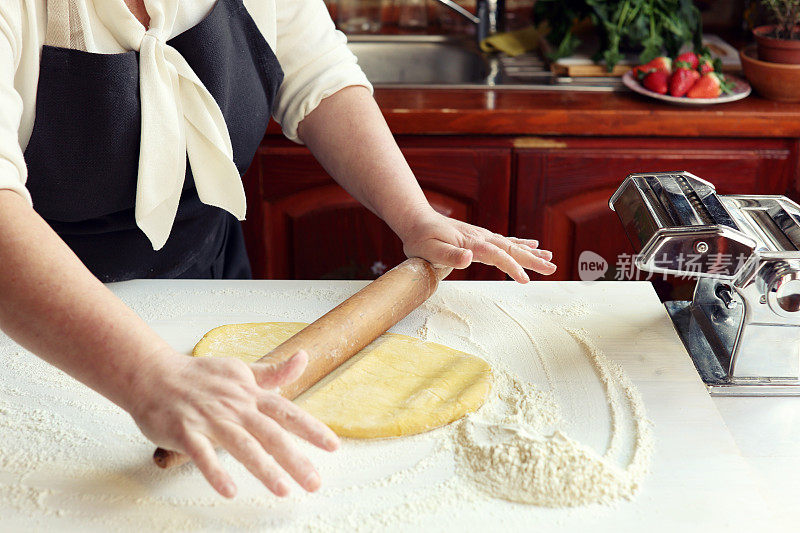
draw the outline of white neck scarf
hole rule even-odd
[[[162,248],[168,238],[174,222],[185,178],[187,154],[200,200],[204,203],[222,208],[243,221],[246,209],[245,195],[239,173],[233,162],[232,146],[227,126],[219,106],[180,53],[165,42],[173,31],[179,0],[144,0],[150,19],[150,28],[146,30],[128,9],[123,0],[103,0],[94,4],[97,14],[121,45],[140,53],[141,140],[135,212],[136,223],[147,236],[155,250]]]

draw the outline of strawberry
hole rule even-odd
[[[691,89],[701,76],[699,72],[691,68],[681,66],[672,73],[669,82],[669,94],[676,97],[682,97]]]
[[[698,68],[699,63],[699,59],[697,55],[693,52],[685,52],[685,53],[678,55],[675,60],[677,68],[677,63],[685,63],[690,69],[695,70]]]
[[[732,89],[732,85],[725,77],[714,72],[703,74],[687,93],[688,98],[715,98],[724,92],[726,94],[730,93]]]
[[[649,72],[644,65],[633,66],[632,71],[633,75],[636,80],[641,81]]]
[[[650,69],[659,72],[671,73],[672,69],[672,62],[670,58],[665,56],[660,56],[650,61],[645,65]]]
[[[669,75],[667,72],[659,71],[653,71],[645,76],[642,81],[642,85],[649,90],[661,94],[666,94],[668,90]]]
[[[637,66],[633,68],[633,73],[637,80],[643,80],[650,72],[663,72],[670,73],[672,69],[672,63],[670,57],[660,56],[642,65]]]
[[[705,74],[711,72],[717,72],[721,71],[722,65],[720,58],[713,58],[705,53],[704,55],[700,57],[698,69],[697,69],[701,74]]]
[[[701,75],[716,71],[715,70],[714,64],[709,56],[703,56],[699,62],[698,70]]]

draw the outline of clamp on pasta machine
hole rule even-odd
[[[692,301],[672,301],[665,304],[677,331],[702,378],[713,395],[800,395],[800,206],[784,196],[750,195],[719,195],[712,184],[687,172],[633,174],[628,176],[609,201],[610,206],[618,215],[637,254],[634,263],[640,270],[697,278]]]

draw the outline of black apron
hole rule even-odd
[[[34,128],[24,156],[29,170],[27,184],[36,210],[101,281],[108,282],[140,278],[250,279],[251,275],[240,224],[229,212],[200,202],[189,164],[177,214],[169,239],[160,250],[154,251],[148,238],[136,225],[134,215],[141,130],[138,53],[98,54],[47,45],[42,50]],[[236,167],[242,175],[251,162],[267,128],[275,97],[284,75],[273,52],[240,0],[218,0],[211,12],[199,24],[168,41],[184,57],[220,107],[228,127]]]

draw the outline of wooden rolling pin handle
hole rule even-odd
[[[381,335],[429,298],[435,292],[439,281],[448,275],[452,269],[435,267],[423,259],[410,258],[377,279],[261,358],[259,362],[279,362],[287,360],[301,349],[307,352],[310,360],[304,372],[297,380],[278,391],[286,398],[294,399]],[[178,466],[189,461],[188,457],[180,453],[158,448],[152,458],[161,469]]]

